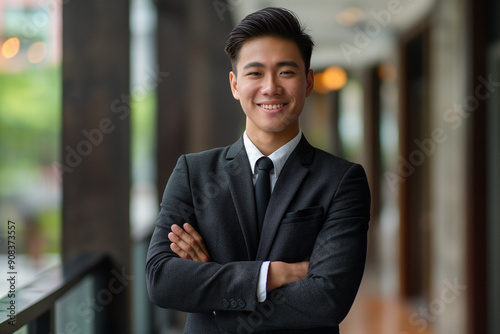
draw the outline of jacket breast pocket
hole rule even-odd
[[[321,220],[323,216],[323,206],[318,206],[316,207],[312,207],[304,209],[285,213],[281,222],[281,226],[289,224],[300,223],[304,222],[305,223],[313,221]]]
[[[277,260],[287,262],[297,262],[307,260],[310,258],[317,236],[321,228],[324,219],[323,208],[319,206],[317,207],[312,207],[301,210],[285,213],[278,230],[274,244],[272,255],[272,260]]]

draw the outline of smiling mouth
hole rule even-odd
[[[279,104],[259,104],[259,106],[267,110],[274,110],[282,108],[282,107],[286,105],[283,103]]]

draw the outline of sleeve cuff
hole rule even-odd
[[[270,261],[264,261],[261,266],[259,277],[257,293],[257,298],[258,302],[263,302],[266,300],[267,296],[267,283],[268,271],[270,263]]]

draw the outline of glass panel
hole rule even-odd
[[[153,306],[149,299],[148,293],[146,287],[146,277],[145,272],[146,260],[149,243],[149,239],[145,239],[145,240],[134,243],[132,251],[132,258],[134,270],[134,279],[132,283],[133,313],[134,318],[133,325],[133,333],[139,334],[142,333],[149,333],[153,332],[153,325],[151,321],[152,317]]]
[[[131,222],[131,231],[133,243],[132,254],[132,262],[135,279],[132,286],[133,300],[132,306],[133,324],[132,333],[147,333],[152,331],[153,325],[151,320],[153,307],[147,294],[145,274],[144,270],[149,239],[158,213],[158,202],[156,188],[155,142],[156,134],[156,89],[163,79],[158,76],[158,67],[156,61],[156,27],[157,9],[152,0],[131,0],[130,4],[131,58],[131,95],[130,99],[131,117],[131,145],[132,181],[130,210]]]
[[[92,276],[87,276],[72,289],[57,301],[55,305],[55,333],[69,333],[94,334],[96,311],[102,310],[102,306],[96,305],[96,298],[92,298],[91,296],[95,295],[95,284]]]
[[[18,330],[13,333],[15,334],[26,334],[30,333],[28,331],[28,325],[25,325],[23,326]]]
[[[15,270],[19,273],[18,288],[29,283],[42,270],[59,261],[60,241],[60,224],[61,216],[60,207],[61,186],[57,169],[53,167],[53,162],[58,161],[61,109],[61,1],[46,3],[42,1],[8,1],[0,0],[0,175],[0,210],[2,214],[0,228],[0,245],[5,245],[8,220],[15,222],[15,241],[16,262]],[[4,268],[6,247],[2,246],[0,250],[0,265]],[[4,295],[7,287],[5,280],[0,280],[0,295]]]
[[[158,77],[158,68],[155,59],[156,50],[155,46],[156,40],[155,32],[156,28],[156,7],[151,0],[132,0],[130,24],[131,28],[131,94],[130,99],[131,115],[131,140],[132,172],[131,209],[131,229],[134,239],[140,239],[151,231],[158,212],[158,206],[155,183],[156,179],[155,158],[155,145],[154,141],[156,134],[156,87],[165,79]]]
[[[362,161],[363,147],[363,92],[361,84],[357,79],[349,79],[348,83],[345,86],[340,92],[339,129],[339,134],[342,147],[343,157],[351,161],[358,162]]]

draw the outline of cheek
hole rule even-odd
[[[255,85],[244,82],[239,84],[239,93],[241,98],[246,98],[248,99],[253,98],[258,91],[258,89]]]

